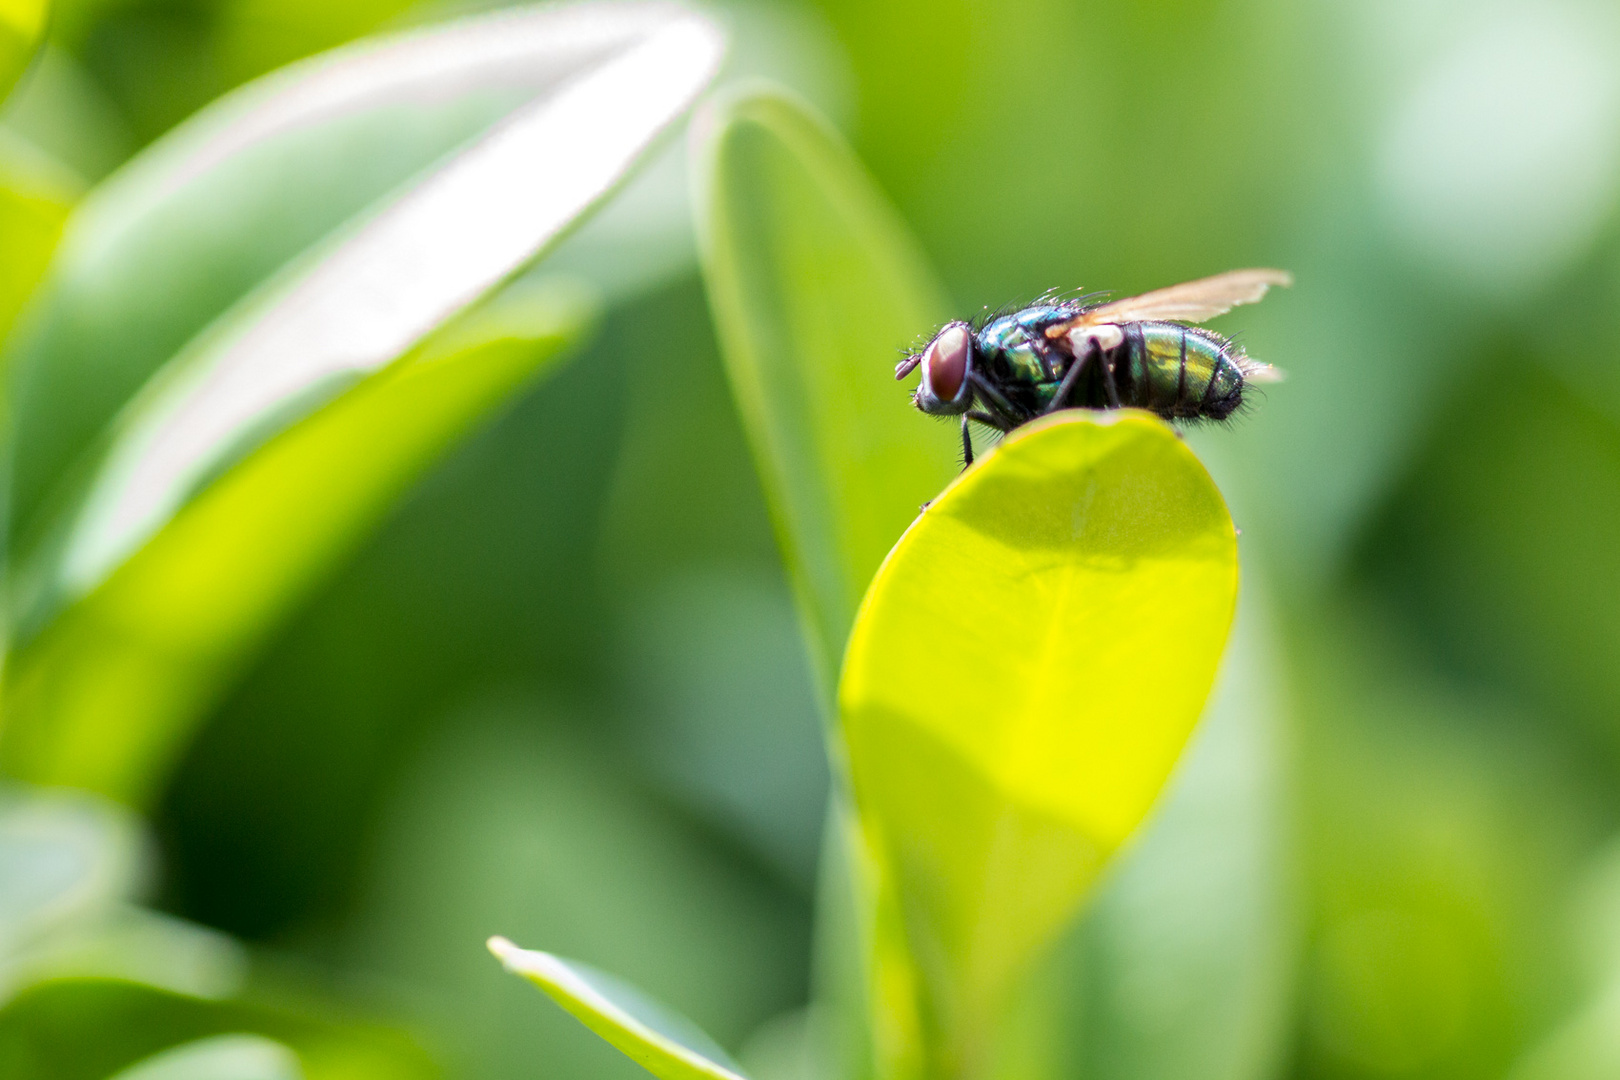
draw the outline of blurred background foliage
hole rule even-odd
[[[739,0],[719,12],[737,34],[733,72],[768,74],[798,89],[838,122],[912,225],[962,313],[1078,286],[1135,291],[1244,264],[1289,266],[1299,286],[1240,317],[1246,346],[1290,375],[1248,418],[1191,436],[1244,527],[1244,628],[1216,708],[1162,814],[1058,961],[1083,974],[1069,1013],[1074,1077],[1529,1078],[1615,1075],[1620,920],[1620,267],[1620,14],[1601,0],[1438,0],[1300,5],[1278,0]],[[392,1075],[633,1077],[637,1069],[490,963],[479,943],[496,930],[615,970],[694,1018],[765,1080],[792,1078],[810,977],[812,902],[827,783],[815,687],[698,284],[676,145],[616,205],[547,260],[607,297],[598,331],[565,366],[443,459],[235,674],[139,823],[99,804],[38,806],[21,793],[0,824],[0,849],[26,860],[30,829],[79,829],[86,854],[57,880],[36,870],[0,872],[0,911],[7,923],[3,985],[25,986],[24,970],[125,971],[142,956],[145,983],[41,983],[0,1009],[0,1074],[99,1077],[173,1043],[241,1029]],[[198,108],[257,74],[371,32],[435,21],[473,7],[380,0],[65,0],[53,10],[48,42],[0,114],[0,320],[11,321],[78,195]],[[1212,939],[1254,950],[1244,1014],[1212,1020],[1198,1002],[1225,999],[1233,972]],[[337,1036],[284,1002],[290,983],[366,1016]],[[66,1035],[73,1017],[94,1017],[109,1049],[80,1059]],[[275,1045],[206,1045],[278,1077]],[[1165,858],[1229,883],[1217,892],[1160,872]],[[293,243],[282,235],[241,256],[273,268]],[[21,881],[61,880],[61,895],[29,896]],[[1188,1048],[1228,1041],[1217,1067]],[[431,158],[427,136],[396,151]]]

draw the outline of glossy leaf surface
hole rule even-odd
[[[661,1080],[742,1080],[740,1073],[718,1046],[688,1021],[622,983],[584,965],[541,952],[520,949],[504,938],[490,938],[489,949],[509,970],[530,980],[582,1023]]]
[[[811,636],[812,655],[829,696],[855,609],[869,580],[916,510],[951,478],[957,452],[951,428],[918,414],[891,374],[900,352],[949,316],[943,295],[915,242],[852,153],[825,124],[783,93],[760,90],[733,96],[703,114],[693,131],[699,141],[699,235],[706,283],[730,379]]]
[[[1167,425],[1143,413],[1064,413],[1019,429],[938,498],[898,543],[866,596],[850,642],[838,701],[857,798],[872,845],[895,877],[914,954],[929,986],[937,1075],[975,1075],[986,1066],[997,1011],[1015,977],[1073,915],[1108,860],[1146,816],[1204,705],[1230,628],[1237,588],[1236,531],[1204,468]]]

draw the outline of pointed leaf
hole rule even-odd
[[[1205,703],[1231,622],[1237,586],[1236,534],[1220,496],[1201,465],[1169,426],[1144,413],[1089,414],[1069,410],[1018,430],[937,499],[898,543],[869,590],[851,638],[838,700],[856,794],[871,843],[895,876],[912,947],[930,989],[937,1071],[972,1076],[991,1052],[995,1018],[1015,977],[1073,915],[1108,860],[1147,814]]]
[[[565,960],[547,953],[520,949],[504,938],[494,937],[487,944],[508,970],[528,978],[590,1029],[661,1080],[743,1080],[739,1070],[718,1046],[688,1021],[617,980],[577,962]]]
[[[827,125],[782,92],[755,89],[716,104],[695,123],[700,250],[706,283],[727,369],[810,634],[812,655],[829,698],[855,609],[873,573],[922,503],[936,494],[954,472],[953,430],[917,413],[891,375],[900,352],[949,316],[943,294],[917,245],[853,154]]]

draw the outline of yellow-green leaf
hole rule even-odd
[[[953,428],[918,413],[891,374],[900,351],[950,317],[944,292],[915,239],[850,149],[827,123],[787,92],[754,83],[710,106],[694,124],[698,233],[705,282],[730,381],[808,634],[812,662],[829,710],[844,646],[861,596],[889,549],[925,502],[950,481],[959,460]],[[852,1075],[908,1076],[919,1063],[914,981],[891,892],[870,866],[846,808],[835,805],[829,860],[846,862],[823,893],[823,948],[848,950],[841,956],[822,956],[822,970],[837,974],[817,989],[834,1003],[834,1040]]]
[[[49,9],[48,0],[0,0],[0,98],[4,97],[27,67],[44,33]]]
[[[193,723],[247,654],[452,440],[520,387],[583,328],[580,298],[526,293],[532,311],[496,305],[457,328],[444,326],[553,244],[618,184],[707,83],[723,51],[723,36],[708,20],[677,8],[614,9],[585,4],[494,15],[348,48],[237,90],[149,149],[91,196],[71,221],[38,317],[7,346],[17,363],[11,483],[13,656],[7,669],[0,769],[40,782],[79,785],[134,802],[155,791]],[[352,201],[368,184],[337,183],[290,208],[257,166],[355,166],[381,156],[389,184],[359,207]],[[483,134],[398,175],[419,153],[386,153],[419,118],[423,96],[482,118]],[[308,160],[295,151],[337,144],[347,152]],[[505,121],[490,127],[489,107],[504,103]]]
[[[1208,474],[1171,428],[1149,414],[1063,412],[1020,429],[949,488],[898,542],[867,594],[851,637],[838,698],[856,797],[872,846],[895,879],[913,952],[929,988],[934,1076],[979,1076],[993,1051],[995,1016],[1016,976],[1074,914],[1108,860],[1146,816],[1204,705],[1230,628],[1238,580],[1235,529]]]
[[[505,938],[490,938],[488,948],[509,970],[528,979],[600,1037],[661,1080],[745,1080],[738,1069],[717,1045],[690,1022],[625,984],[587,966],[543,952],[520,949]]]
[[[76,181],[66,170],[39,151],[0,131],[0,341],[10,331],[12,324],[44,274],[78,194]]]

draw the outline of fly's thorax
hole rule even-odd
[[[1045,326],[1062,319],[1068,312],[1062,308],[1040,305],[991,320],[976,335],[980,362],[985,374],[1001,385],[1033,387],[1051,379],[1037,345],[1045,342],[1041,332]]]
[[[1172,323],[1144,322],[1125,325],[1129,395],[1132,404],[1170,417],[1224,419],[1241,405],[1243,376],[1228,341],[1213,332]]]

